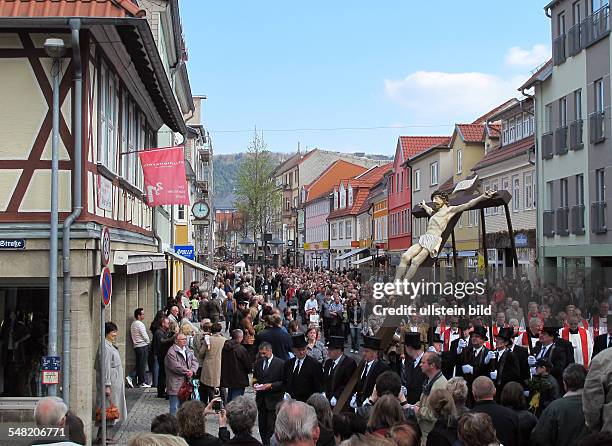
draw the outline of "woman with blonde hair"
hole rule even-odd
[[[166,434],[143,433],[139,433],[133,437],[129,441],[128,446],[188,446],[187,442],[182,438],[177,436]]]
[[[426,445],[429,446],[452,446],[457,439],[457,419],[455,413],[455,407],[453,398],[450,392],[445,389],[437,389],[432,391],[429,396],[428,403],[434,415],[437,419],[433,429],[428,435]]]

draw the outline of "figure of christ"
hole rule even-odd
[[[446,192],[438,191],[434,191],[431,196],[435,209],[433,209],[426,204],[424,200],[418,205],[430,216],[428,223],[426,233],[420,236],[418,243],[414,244],[402,255],[400,264],[397,269],[395,280],[410,280],[415,274],[420,265],[425,261],[428,256],[435,258],[438,256],[442,240],[441,236],[452,218],[458,213],[469,210],[480,202],[493,197],[497,193],[494,191],[487,191],[481,195],[461,205],[453,206],[449,206],[449,197]]]

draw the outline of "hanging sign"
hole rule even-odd
[[[148,206],[152,207],[162,205],[189,205],[189,193],[186,178],[183,147],[178,146],[161,149],[152,149],[139,152],[139,155],[143,170],[146,196]]]

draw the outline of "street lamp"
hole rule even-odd
[[[245,236],[245,238],[239,242],[240,247],[243,254],[243,258],[245,262],[245,266],[246,266],[248,270],[248,260],[253,248],[256,243],[251,239],[247,236]]]
[[[52,122],[52,152],[51,175],[51,185],[50,192],[51,196],[50,217],[50,256],[49,279],[49,317],[48,356],[57,356],[57,340],[58,336],[57,319],[57,286],[58,276],[57,272],[58,258],[58,227],[59,223],[58,200],[59,154],[59,142],[60,84],[61,60],[65,53],[66,49],[63,39],[57,38],[47,38],[44,44],[45,53],[53,59],[52,74],[53,83]],[[57,396],[57,385],[48,385],[48,396]]]
[[[274,266],[278,268],[278,259],[282,250],[282,246],[284,245],[284,242],[277,237],[273,237],[272,240],[267,243],[269,244],[271,248],[271,252],[273,256],[274,262]]]

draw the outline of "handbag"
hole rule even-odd
[[[180,401],[186,401],[190,399],[194,389],[192,382],[188,379],[186,378],[179,389],[177,396]]]
[[[118,407],[113,404],[112,398],[108,397],[109,404],[106,408],[105,413],[106,411],[106,422],[114,421],[120,418],[120,413]],[[97,408],[96,411],[95,418],[97,423],[101,423],[101,408]]]

